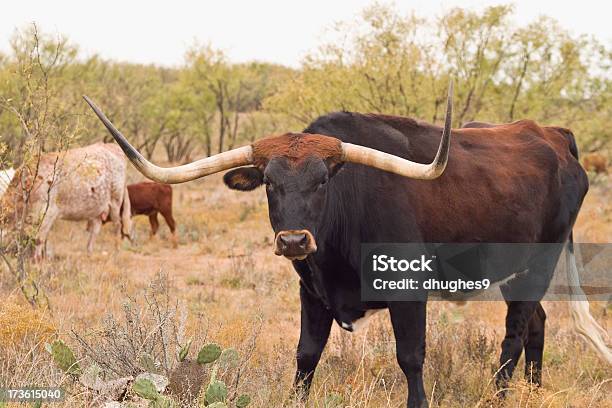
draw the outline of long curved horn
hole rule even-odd
[[[363,146],[346,143],[342,143],[342,159],[347,162],[358,163],[390,172],[406,177],[411,178],[428,180],[437,178],[444,172],[448,159],[449,154],[452,114],[453,85],[452,80],[449,84],[444,128],[440,144],[436,155],[433,161],[429,164],[423,164],[414,162],[400,157]]]
[[[224,152],[184,165],[174,167],[164,168],[155,165],[143,157],[127,140],[96,105],[93,101],[86,96],[83,97],[114,138],[129,159],[140,172],[149,179],[162,183],[169,184],[173,184],[186,182],[225,170],[241,166],[247,165],[252,163],[252,150],[251,145]]]

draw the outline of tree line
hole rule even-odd
[[[35,25],[15,31],[9,52],[0,56],[0,163],[19,164],[35,131],[43,137],[42,150],[55,150],[68,143],[84,144],[109,138],[81,101],[82,93],[92,97],[113,121],[147,157],[156,154],[170,162],[182,162],[223,151],[273,132],[298,131],[322,113],[341,110],[372,112],[409,116],[436,123],[443,121],[446,87],[451,77],[455,80],[455,127],[472,120],[500,123],[527,118],[543,123],[572,128],[583,151],[609,150],[612,132],[607,123],[612,114],[611,49],[591,37],[572,34],[547,16],[524,24],[514,22],[512,6],[494,6],[478,12],[455,7],[436,19],[425,19],[414,13],[403,15],[391,6],[374,5],[365,9],[357,20],[338,24],[330,40],[308,54],[298,69],[267,63],[231,63],[222,51],[205,44],[193,44],[186,52],[182,65],[173,68],[106,60],[97,55],[84,58],[77,45],[60,36],[41,34]]]

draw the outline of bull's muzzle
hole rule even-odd
[[[275,254],[281,256],[281,255],[291,260],[303,260],[310,254],[315,252],[317,248],[315,240],[312,234],[307,230],[288,230],[286,231],[282,231],[277,234],[275,240]]]

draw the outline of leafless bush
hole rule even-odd
[[[30,263],[30,257],[37,240],[37,236],[47,210],[43,204],[34,213],[33,195],[49,195],[52,185],[40,181],[38,176],[42,157],[46,152],[54,151],[58,153],[50,175],[53,179],[57,173],[60,154],[66,150],[78,133],[78,120],[67,120],[61,96],[61,89],[58,78],[72,54],[64,38],[53,39],[41,36],[35,24],[31,29],[17,34],[12,41],[13,55],[8,61],[10,75],[7,81],[13,88],[0,96],[0,117],[11,132],[0,135],[0,168],[20,166],[3,198],[0,207],[0,259],[31,305],[50,307],[36,270]]]
[[[167,274],[159,272],[157,277],[149,286],[141,298],[125,294],[126,300],[123,305],[122,316],[110,314],[103,320],[101,329],[85,334],[81,334],[73,330],[72,334],[83,350],[82,354],[109,374],[116,377],[135,376],[143,372],[159,372],[169,377],[177,362],[176,356],[181,347],[186,343],[185,328],[187,313],[185,307],[171,298]]]

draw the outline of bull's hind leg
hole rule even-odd
[[[542,385],[541,384],[542,364],[545,333],[545,326],[546,314],[541,304],[539,303],[528,325],[528,332],[525,347],[525,376],[528,381],[538,386]]]
[[[508,382],[512,376],[519,359],[526,344],[529,323],[539,303],[540,302],[518,301],[507,301],[508,306],[505,324],[506,328],[506,333],[502,345],[502,350],[500,358],[500,365],[501,367],[496,376],[496,383],[499,388],[506,388]]]
[[[544,323],[545,315],[540,302],[547,290],[561,251],[562,245],[552,244],[535,248],[536,254],[529,262],[527,271],[508,283],[502,290],[503,295],[508,305],[506,320],[506,334],[502,344],[502,350],[500,358],[501,367],[496,377],[496,383],[499,388],[506,388],[509,380],[512,376],[523,349],[526,349],[526,364],[531,375],[531,367],[537,368],[537,373],[533,380],[541,381],[542,354],[544,342]],[[532,334],[529,329],[533,329]]]
[[[93,252],[93,248],[95,241],[96,237],[99,233],[101,229],[102,222],[100,218],[97,217],[88,221],[88,230],[90,234],[87,246],[87,252],[91,254]]]
[[[163,211],[165,212],[161,212],[161,213],[165,220],[170,230],[171,234],[171,240],[173,248],[177,248],[178,244],[177,238],[176,235],[176,223],[172,215],[172,211]]]
[[[112,202],[109,207],[109,212],[108,217],[113,223],[113,227],[115,230],[115,247],[119,248],[121,241],[123,237],[123,230],[121,212],[121,205],[114,202]],[[99,219],[104,220],[103,215]]]
[[[153,238],[156,234],[159,228],[159,222],[157,216],[157,212],[154,212],[148,215],[151,228],[150,237],[151,238]]]

